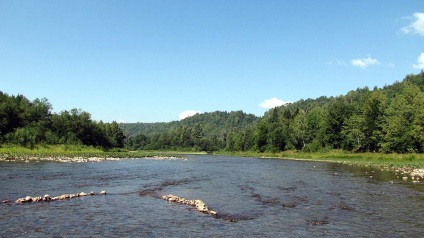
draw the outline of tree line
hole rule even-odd
[[[173,122],[174,126],[154,133],[152,127],[149,134],[138,131],[128,140],[127,147],[131,149],[186,149],[211,151],[216,150],[239,151],[275,152],[287,150],[299,150],[307,152],[314,152],[335,149],[358,152],[408,153],[412,152],[419,153],[424,153],[424,72],[416,75],[407,75],[404,80],[382,88],[375,88],[371,90],[367,87],[351,91],[344,95],[335,97],[301,100],[294,103],[269,110],[262,118],[254,118],[241,126],[229,126],[225,117],[214,121],[215,117],[213,113],[196,115],[179,122]],[[232,121],[242,121],[246,114],[232,112]],[[214,122],[214,126],[210,127],[210,120]],[[218,129],[218,133],[210,132]],[[187,121],[196,121],[191,124]]]
[[[86,145],[105,148],[124,147],[125,143],[125,137],[117,122],[108,123],[98,122],[91,119],[91,115],[87,112],[78,109],[66,110],[59,113],[52,113],[52,107],[46,98],[31,101],[22,95],[9,95],[0,91],[0,144],[6,143],[19,145],[32,148],[38,144],[46,144],[50,145],[61,144]]]
[[[127,142],[127,148],[131,150],[168,150],[211,151],[222,150],[226,145],[226,139],[229,133],[242,130],[247,127],[251,126],[258,122],[260,118],[252,114],[248,114],[241,111],[226,112],[218,111],[214,111],[195,115],[180,121],[175,121],[168,123],[121,123],[120,126],[129,138]]]

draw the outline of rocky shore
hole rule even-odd
[[[162,196],[162,199],[170,202],[183,204],[195,207],[196,210],[203,213],[208,214],[215,216],[217,216],[217,212],[213,210],[210,210],[205,203],[201,200],[195,199],[197,200],[192,200],[170,194],[171,195],[166,195]]]
[[[34,202],[48,202],[53,201],[70,199],[79,197],[92,196],[97,195],[92,190],[90,193],[80,192],[81,193],[69,194],[64,194],[59,196],[55,196],[53,197],[47,194],[42,197],[40,196],[35,197],[27,196],[24,198],[18,198],[15,202],[15,204],[29,203]],[[107,191],[102,191],[98,193],[98,195],[105,195]],[[3,200],[2,203],[6,204],[12,202],[9,200]]]
[[[166,156],[154,156],[150,157],[132,158],[105,157],[65,157],[61,156],[55,157],[56,156],[47,157],[49,156],[37,157],[38,156],[22,157],[9,156],[0,156],[0,161],[9,162],[38,162],[45,161],[50,162],[73,163],[85,163],[90,162],[113,161],[119,161],[125,159],[137,159],[160,160],[188,160],[182,157]]]

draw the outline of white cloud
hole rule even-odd
[[[182,120],[188,117],[194,116],[194,115],[202,112],[198,111],[190,110],[186,110],[182,112],[179,115],[179,119]]]
[[[424,53],[421,53],[417,60],[418,64],[416,66],[414,63],[413,67],[417,69],[424,69]]]
[[[413,19],[412,23],[409,25],[402,28],[401,29],[405,34],[409,34],[409,33],[413,34],[417,34],[424,35],[424,13],[421,13],[415,12],[410,19]]]
[[[371,65],[381,64],[380,63],[377,59],[371,58],[369,55],[367,58],[357,59],[352,59],[351,62],[352,65],[358,67],[362,68],[366,68]]]
[[[268,109],[276,107],[290,103],[291,102],[286,102],[281,100],[277,98],[270,98],[272,99],[268,99],[263,102],[259,104],[260,107]]]

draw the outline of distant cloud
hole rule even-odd
[[[418,64],[416,66],[414,63],[413,67],[417,69],[424,69],[424,53],[421,53],[417,60]]]
[[[259,104],[260,107],[268,109],[276,107],[290,103],[291,102],[286,102],[281,100],[277,98],[270,98],[272,99],[268,99],[263,102]]]
[[[381,64],[380,63],[377,59],[371,58],[369,55],[367,58],[357,59],[353,59],[351,60],[351,64],[354,66],[359,67],[364,69],[371,65]]]
[[[179,114],[179,120],[182,120],[188,117],[195,116],[193,115],[201,113],[200,111],[188,110],[184,111]]]
[[[415,34],[419,34],[424,36],[424,13],[419,13],[417,12],[413,14],[412,17],[408,17],[409,19],[413,19],[412,20],[411,24],[400,29],[406,34],[410,34],[408,33]]]

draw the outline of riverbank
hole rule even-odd
[[[96,148],[84,146],[54,145],[55,146],[39,146],[33,149],[22,147],[3,145],[0,149],[0,161],[17,161],[28,162],[35,161],[70,162],[97,162],[107,160],[119,160],[127,158],[140,158],[163,159],[183,159],[187,153],[167,151],[130,151],[118,149],[116,150],[106,151]]]
[[[332,150],[328,152],[323,152],[307,153],[296,151],[287,151],[274,153],[268,152],[261,153],[248,151],[249,152],[218,152],[213,154],[219,155],[223,155],[260,158],[267,159],[286,159],[291,160],[314,161],[340,163],[350,165],[373,167],[381,169],[394,171],[399,174],[409,176],[414,180],[424,178],[424,154],[393,154],[371,153],[355,153],[338,150]]]

